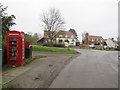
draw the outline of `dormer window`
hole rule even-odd
[[[74,42],[74,39],[71,41]]]
[[[59,35],[59,37],[62,37],[62,35]]]

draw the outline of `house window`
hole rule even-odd
[[[48,34],[46,37],[49,38]]]
[[[64,42],[68,42],[69,44],[69,40],[65,40]]]
[[[73,35],[70,37],[73,38]]]
[[[90,38],[87,40],[92,41],[92,39]]]
[[[59,43],[62,43],[63,41],[64,40],[59,40]]]
[[[70,44],[73,45],[73,43]]]
[[[74,39],[71,41],[74,42]]]
[[[91,40],[94,41],[94,39]]]
[[[44,37],[49,38],[47,34],[44,35],[46,36]]]
[[[95,40],[98,41],[98,39]]]
[[[48,43],[49,42],[52,40],[48,39]]]
[[[65,35],[66,38],[69,36]]]
[[[62,35],[59,35],[59,37],[62,37]]]

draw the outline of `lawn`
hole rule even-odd
[[[64,48],[58,48],[52,47],[42,46],[36,45],[32,45],[32,50],[36,52],[44,52],[51,53],[64,54],[74,54],[79,53],[77,51]]]

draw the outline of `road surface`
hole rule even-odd
[[[52,83],[49,88],[117,88],[118,86],[118,52],[116,51],[106,51],[94,50],[76,49],[81,52],[81,55],[76,58],[64,68],[58,76]]]

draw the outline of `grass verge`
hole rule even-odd
[[[120,51],[120,49],[118,48],[102,48],[104,49],[100,48],[95,48],[83,47],[79,48],[81,47],[77,48],[80,49],[87,49],[94,50],[98,50],[111,51]]]
[[[31,58],[26,59],[26,61],[24,65],[28,64],[32,61],[36,59],[48,57],[46,56],[34,56]],[[19,65],[15,65],[9,66],[10,65],[5,65],[2,67],[3,71],[4,71],[8,69],[10,69],[14,68],[19,67]]]
[[[32,50],[36,52],[44,52],[51,53],[64,54],[74,54],[79,53],[77,51],[64,48],[58,48],[52,47],[42,46],[36,45],[32,45]]]
[[[24,66],[28,64],[34,60],[36,59],[48,57],[46,56],[33,56],[33,58],[26,59],[26,64],[25,62]],[[18,65],[14,65],[10,66],[8,65],[4,65],[2,69],[4,70],[2,71],[8,70],[13,68],[20,67]],[[9,90],[9,88],[12,88],[12,86],[8,84],[2,84],[0,88],[0,90]],[[1,89],[1,88],[2,88],[3,89]]]
[[[32,61],[36,59],[48,57],[46,56],[33,56],[32,60],[31,58],[26,59],[26,64],[28,64]]]
[[[103,49],[101,50],[112,51],[120,51],[120,49],[118,48],[105,48],[107,49]]]
[[[8,84],[4,84],[3,83],[2,88],[1,90],[5,90],[11,88],[12,88],[12,86]]]

